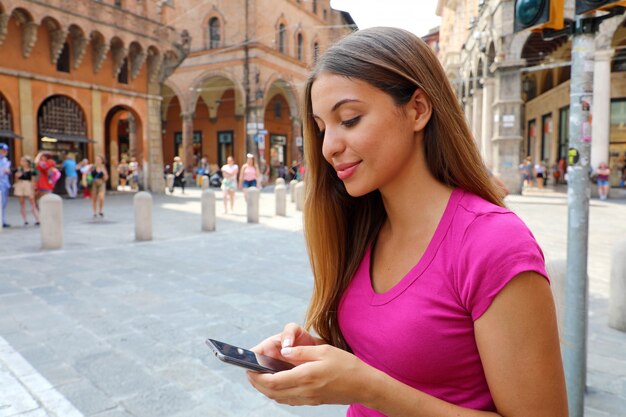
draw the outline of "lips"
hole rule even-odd
[[[335,166],[336,171],[339,179],[343,181],[347,179],[354,174],[358,167],[361,161],[355,162],[340,164]]]

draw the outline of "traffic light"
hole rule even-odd
[[[540,31],[544,29],[548,29],[559,30],[564,28],[564,0],[516,0],[514,14],[514,33],[528,29],[535,31]]]
[[[612,0],[607,1],[605,0],[576,0],[575,12],[577,15],[590,12],[597,10],[609,10],[617,6],[626,7],[626,1]]]

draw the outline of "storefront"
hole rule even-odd
[[[611,171],[610,178],[610,186],[615,187],[620,186],[623,176],[623,172],[626,165],[626,99],[616,99],[611,102],[610,131],[609,153],[608,164]]]

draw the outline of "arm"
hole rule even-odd
[[[242,188],[243,180],[243,174],[247,167],[247,164],[244,164],[239,172],[239,177],[238,184],[239,188]]]
[[[472,410],[448,403],[410,387],[382,372],[367,365],[351,354],[329,346],[301,346],[280,352],[293,363],[303,363],[292,370],[271,375],[249,373],[248,378],[257,389],[278,402],[294,405],[307,404],[334,404],[361,403],[390,417],[426,417],[445,416],[468,417],[567,417],[567,405],[564,377],[561,362],[554,304],[549,286],[544,278],[535,273],[526,272],[519,275],[506,285],[489,308],[475,323],[476,340],[487,379],[498,413]]]

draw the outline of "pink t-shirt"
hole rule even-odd
[[[380,294],[373,292],[370,276],[370,249],[366,252],[356,273],[342,297],[338,313],[341,331],[355,355],[365,362],[414,388],[456,405],[478,410],[495,411],[495,406],[486,381],[474,335],[474,323],[489,307],[496,296],[511,279],[524,271],[534,271],[547,278],[543,253],[525,224],[510,210],[496,206],[472,194],[456,189],[452,194],[437,229],[422,258],[399,283],[387,292]],[[359,404],[352,404],[348,410],[347,417],[371,417],[384,415]]]

